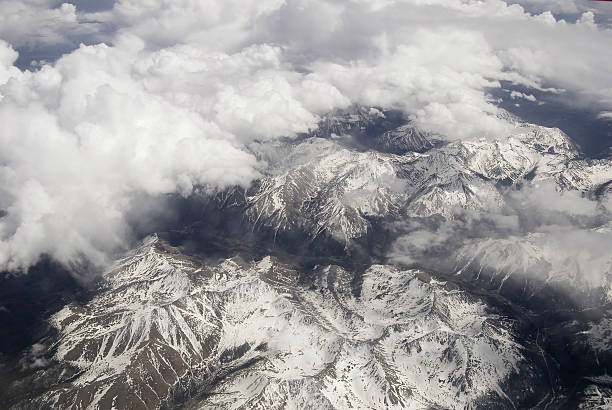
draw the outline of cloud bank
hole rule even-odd
[[[297,134],[315,126],[320,115],[332,109],[360,104],[405,110],[420,127],[456,139],[505,133],[509,126],[501,117],[489,91],[505,80],[525,87],[556,92],[567,90],[580,97],[577,103],[598,106],[604,113],[612,110],[611,56],[603,51],[608,49],[612,36],[603,7],[587,9],[575,2],[564,2],[564,8],[544,2],[524,1],[514,5],[503,1],[433,0],[327,0],[182,0],[176,1],[118,0],[107,10],[97,11],[51,0],[1,1],[0,29],[0,139],[0,243],[0,269],[27,269],[45,253],[68,265],[84,261],[103,266],[108,256],[128,245],[133,233],[125,216],[133,210],[139,198],[249,184],[266,169],[247,149],[249,144]],[[54,49],[67,51],[57,59],[42,52],[28,71],[16,68],[17,51],[29,53]],[[557,13],[574,13],[562,19]]]

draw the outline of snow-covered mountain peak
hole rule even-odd
[[[322,156],[317,156],[308,162],[281,175],[265,178],[259,184],[255,192],[248,197],[249,208],[247,213],[255,223],[263,223],[277,230],[306,226],[313,223],[314,234],[323,229],[328,229],[334,233],[342,233],[347,239],[362,236],[367,230],[368,223],[362,215],[385,215],[394,210],[395,196],[401,194],[403,184],[397,176],[395,164],[401,160],[394,156],[371,152],[358,152],[341,149]],[[314,220],[307,217],[310,212],[315,213]]]
[[[541,377],[519,349],[511,323],[485,307],[484,303],[462,291],[447,289],[443,283],[427,280],[424,272],[403,270],[376,264],[365,271],[361,295],[357,296],[350,289],[354,273],[337,266],[322,266],[310,272],[311,284],[300,284],[297,271],[269,257],[250,263],[235,258],[201,266],[155,240],[116,264],[92,300],[82,305],[70,305],[54,316],[52,322],[58,333],[50,340],[55,352],[50,365],[37,371],[34,382],[49,385],[36,400],[37,406],[77,407],[85,403],[92,409],[157,407],[182,397],[195,396],[187,407],[200,408],[273,407],[277,402],[298,401],[300,407],[341,408],[397,408],[446,407],[456,404],[500,402],[511,408],[514,393],[507,390],[509,377],[520,369],[527,382]],[[181,282],[185,286],[166,286],[160,294],[160,283]],[[131,295],[147,295],[142,299]]]
[[[314,237],[323,232],[347,241],[364,236],[370,229],[370,218],[393,218],[400,214],[415,217],[426,217],[436,215],[451,219],[458,208],[477,211],[498,210],[504,206],[503,187],[514,186],[549,181],[561,190],[576,190],[588,194],[612,179],[612,162],[608,160],[593,161],[580,159],[575,146],[561,130],[517,122],[515,133],[497,138],[479,138],[449,142],[431,147],[425,152],[406,152],[402,155],[389,154],[373,149],[361,152],[343,146],[341,142],[323,138],[308,138],[292,145],[279,167],[274,167],[270,175],[264,178],[249,193],[247,214],[253,223],[279,230],[304,229]],[[385,133],[388,137],[396,132],[406,132],[410,124]]]

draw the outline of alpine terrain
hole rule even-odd
[[[154,233],[118,259],[83,295],[51,310],[30,343],[15,360],[4,360],[1,371],[5,387],[0,400],[9,409],[297,408],[424,409],[612,408],[612,253],[608,247],[612,233],[612,158],[589,159],[561,130],[526,123],[504,112],[499,115],[511,125],[505,135],[457,140],[426,132],[398,112],[358,106],[329,113],[311,132],[271,143],[251,143],[250,149],[268,170],[248,188],[208,189],[178,201],[186,216],[167,231]]]

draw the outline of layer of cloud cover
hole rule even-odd
[[[457,208],[452,218],[444,220],[415,219],[393,226],[399,236],[392,246],[387,256],[391,262],[437,269],[450,274],[459,273],[463,270],[471,270],[487,280],[496,275],[507,278],[513,275],[519,276],[518,282],[526,279],[534,285],[533,291],[539,286],[558,283],[579,296],[579,302],[589,302],[582,297],[590,291],[605,291],[604,297],[608,301],[612,299],[612,288],[609,283],[612,278],[612,226],[610,218],[612,207],[612,198],[605,196],[596,200],[585,197],[577,191],[560,191],[556,183],[551,180],[543,180],[518,188],[512,188],[504,193],[504,208],[478,212]],[[594,299],[596,304],[601,303],[600,299]]]
[[[612,111],[611,56],[606,52],[612,39],[612,30],[598,23],[598,10],[576,10],[576,21],[560,21],[550,12],[535,14],[500,0],[375,0],[222,0],[118,0],[110,10],[92,12],[51,0],[0,1],[5,12],[0,18],[0,117],[0,211],[0,269],[25,269],[46,253],[67,265],[84,260],[103,266],[108,256],[129,244],[132,231],[124,216],[137,205],[134,198],[175,193],[187,195],[197,188],[214,189],[236,184],[247,185],[266,168],[245,148],[249,143],[294,135],[315,126],[318,116],[332,109],[361,104],[406,110],[422,128],[456,138],[506,133],[509,129],[487,91],[503,80],[539,89],[570,90],[581,97],[582,103],[600,106],[602,111]],[[40,63],[35,71],[21,71],[14,67],[18,50],[50,48],[80,39],[88,43],[103,40],[105,44],[83,45],[51,63]]]

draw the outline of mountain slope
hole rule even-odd
[[[419,408],[423,406],[492,405],[502,409],[539,400],[548,391],[538,366],[520,343],[512,322],[462,290],[449,288],[418,271],[404,271],[378,264],[365,271],[361,295],[354,296],[350,284],[354,274],[336,266],[319,267],[308,273],[306,283],[296,271],[268,257],[257,263],[246,263],[236,259],[209,265],[188,259],[154,238],[120,262],[107,274],[94,299],[83,305],[69,305],[51,318],[57,333],[46,341],[45,351],[52,352],[47,364],[36,370],[28,383],[34,390],[12,408],[155,408],[195,395],[188,404],[193,408],[284,407],[292,403],[299,407],[346,408]],[[520,373],[523,383],[509,383],[511,376]],[[521,392],[529,384],[529,393]],[[17,392],[19,384],[10,387]]]
[[[323,232],[346,241],[362,237],[371,229],[370,218],[427,217],[438,215],[451,220],[457,209],[480,211],[498,211],[507,204],[503,194],[507,188],[549,182],[561,190],[573,190],[594,195],[612,180],[612,160],[591,161],[580,159],[578,152],[567,136],[558,130],[518,122],[514,134],[494,139],[477,139],[450,142],[430,149],[424,153],[412,152],[397,155],[371,150],[362,152],[351,149],[334,140],[315,138],[285,144],[286,159],[276,166],[269,176],[263,178],[249,190],[246,201],[248,219],[255,225],[267,226],[277,231],[281,230],[304,229],[313,238]],[[357,127],[363,120],[356,120]]]

